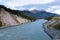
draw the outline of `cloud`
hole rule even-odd
[[[32,10],[38,9],[36,7],[32,7],[32,8],[27,9],[31,11]]]
[[[21,6],[29,4],[46,4],[54,1],[56,0],[0,0],[0,4],[2,4],[10,8],[15,9],[17,9],[14,7]]]
[[[52,12],[60,8],[60,6],[59,5],[55,5],[53,6],[52,6],[46,9],[46,11],[51,12]]]
[[[52,6],[46,9],[47,12],[56,13],[56,14],[60,14],[60,5],[56,5]]]
[[[52,12],[60,15],[60,9],[58,9],[56,10]]]

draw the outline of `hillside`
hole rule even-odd
[[[48,32],[48,36],[49,34],[53,39],[54,40],[59,39],[60,40],[60,16],[56,16],[54,17],[50,20],[46,22],[45,22],[43,26],[44,26],[44,30],[47,34]]]
[[[53,13],[47,12],[43,10],[38,11],[40,10],[33,10],[31,11],[25,10],[23,11],[22,11],[24,15],[31,17],[33,17],[37,19],[44,19],[48,18],[52,16],[60,16],[58,15]]]
[[[14,14],[12,11],[13,10],[8,9],[3,6],[0,6],[0,27],[5,27],[13,25],[16,25],[24,23],[31,22],[31,20],[26,18],[23,18],[23,17],[19,15],[19,16]],[[16,14],[18,14],[17,12]]]
[[[60,16],[56,16],[54,17],[50,20],[48,21],[43,25],[46,25],[44,26],[48,28],[52,27],[56,29],[60,30],[60,24],[59,26],[60,22]]]
[[[25,10],[24,11],[18,10],[13,10],[2,5],[0,5],[0,28],[1,26],[5,27],[13,25],[16,25],[25,23],[37,20],[38,19],[47,19],[47,20],[52,16],[57,16],[59,15],[55,14],[44,11],[32,10],[33,11]]]
[[[6,6],[0,6],[2,7],[7,11],[12,13],[12,14],[20,16],[24,18],[26,18],[32,21],[34,20],[35,21],[37,19],[45,19],[49,20],[50,17],[55,16],[60,16],[60,15],[53,13],[47,12],[44,10],[35,10],[37,9],[33,10],[29,11],[30,10],[22,10],[24,11],[18,10],[12,10],[9,8],[4,7]]]

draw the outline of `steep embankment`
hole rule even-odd
[[[13,25],[22,24],[23,23],[30,22],[30,20],[26,19],[16,15],[14,15],[7,11],[2,8],[0,10],[0,23],[1,21],[0,25],[4,27],[5,27]]]

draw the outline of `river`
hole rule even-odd
[[[2,29],[0,29],[0,40],[51,40],[51,38],[44,32],[43,25],[41,25],[47,21],[43,19],[39,19],[41,20],[37,20],[37,21],[24,24],[15,26],[14,27],[10,27]]]

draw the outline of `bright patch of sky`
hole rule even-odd
[[[26,5],[29,4],[46,4],[54,1],[56,0],[0,0],[0,4],[6,5],[6,6],[14,9],[15,7],[20,6]]]
[[[53,6],[52,6],[46,9],[47,12],[50,12],[60,14],[60,5],[55,5]]]
[[[38,9],[37,8],[33,7],[28,9],[29,11],[34,10]]]
[[[56,10],[52,12],[60,15],[60,9],[58,9]]]
[[[4,5],[9,8],[14,9],[21,10],[25,10],[30,9],[28,10],[38,9],[43,10],[43,9],[49,12],[60,14],[60,0],[0,0],[0,4]],[[34,5],[29,5],[32,4]],[[38,5],[39,5],[39,6],[38,7]]]

